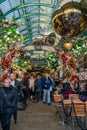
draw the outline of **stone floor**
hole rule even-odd
[[[19,111],[18,114],[18,123],[16,124],[15,125],[12,118],[11,121],[11,130],[72,130],[72,127],[65,124],[66,125],[60,125],[59,123],[60,119],[59,121],[59,116],[55,116],[55,106],[46,104],[41,103],[43,102],[35,103],[31,102],[33,101],[29,101],[29,103],[26,109],[27,110]],[[79,129],[75,128],[77,129],[75,130],[81,130]],[[0,129],[1,130],[1,127]]]

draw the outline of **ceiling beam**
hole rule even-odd
[[[31,32],[32,35],[37,33],[38,35],[38,30],[34,30],[36,31]],[[22,35],[27,35],[27,33],[26,33]],[[30,36],[30,35],[29,34],[29,36]]]
[[[34,20],[27,22],[23,23],[23,25],[29,24],[30,25],[34,23],[42,23],[49,24],[49,22],[44,19],[45,20],[41,20],[37,21],[39,20]]]
[[[22,4],[21,6],[17,6],[8,11],[1,16],[0,19],[1,20],[11,13],[17,10],[28,7],[36,6],[40,5],[39,6],[49,7],[47,8],[52,8],[53,5],[49,4],[39,3],[32,3],[28,4],[24,4],[26,5]]]
[[[0,4],[6,1],[7,0],[0,0]]]
[[[30,16],[41,16],[46,17],[44,16],[49,17],[51,17],[51,14],[41,13],[31,13],[29,14],[21,15],[18,17],[14,18],[14,20],[16,20]]]
[[[38,33],[40,33],[40,22],[39,24],[40,19],[40,15],[38,15]],[[38,13],[40,14],[41,13],[40,10],[40,5],[38,5]],[[40,3],[40,0],[38,0],[38,3]]]
[[[28,36],[30,37],[30,41],[32,41],[32,36],[30,26],[29,28],[28,24],[26,24],[27,32]],[[26,9],[24,8],[22,8],[24,16],[25,15],[26,15]],[[24,0],[21,0],[23,6],[25,4]],[[28,22],[27,16],[26,18],[25,16],[25,22]]]
[[[37,26],[33,26],[32,28],[31,26],[31,32],[33,29],[37,29]],[[26,28],[22,30],[21,29],[20,33],[26,31],[28,29]]]
[[[23,24],[21,25],[23,26],[27,25],[25,24],[32,25],[35,23],[45,23],[45,25],[51,24],[43,20],[37,21],[39,20],[33,20],[30,22],[26,22]],[[27,28],[23,28],[25,29],[20,30],[20,33],[22,33],[22,32],[27,30]],[[35,27],[37,26],[33,26],[33,27],[30,28],[32,29],[37,28]]]

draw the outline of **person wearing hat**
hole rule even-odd
[[[3,118],[0,119],[2,128],[4,130],[10,130],[10,126],[11,118],[12,113],[15,106],[15,102],[17,101],[17,91],[14,89],[12,85],[10,85],[10,78],[9,80],[8,78],[4,80],[3,83],[2,88],[4,92],[5,104],[5,112]]]

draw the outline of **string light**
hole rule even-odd
[[[69,50],[71,50],[72,46],[72,43],[70,42],[65,42],[64,45],[65,48]]]

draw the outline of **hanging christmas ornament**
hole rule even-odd
[[[63,62],[65,62],[69,59],[68,58],[64,53],[61,57]]]
[[[15,58],[14,57],[16,53],[15,51],[11,53],[11,58]]]
[[[87,19],[86,10],[83,11],[83,10],[80,3],[79,2],[71,1],[72,2],[68,2],[62,6],[59,7],[61,8],[57,10],[53,13],[52,18],[52,25],[56,33],[64,37],[69,38],[70,38],[82,33],[87,27]]]
[[[75,74],[74,74],[72,75],[70,80],[73,81],[79,77]]]
[[[7,80],[8,75],[6,74],[4,74],[2,78],[3,82],[6,78]]]

